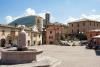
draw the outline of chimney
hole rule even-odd
[[[17,27],[17,23],[15,23],[15,27]]]

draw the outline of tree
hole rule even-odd
[[[64,24],[63,25],[64,28],[68,28],[68,25]]]

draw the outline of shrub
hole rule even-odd
[[[70,41],[73,42],[73,40]]]

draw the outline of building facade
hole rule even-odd
[[[92,37],[100,35],[100,29],[94,29],[96,30],[91,30],[87,32],[87,40],[91,39]]]
[[[5,44],[18,43],[18,35],[20,31],[19,27],[17,27],[17,24],[15,24],[15,26],[3,25],[3,24],[0,24],[0,45],[2,47],[5,46]],[[37,21],[35,22],[36,24],[31,27],[25,27],[25,29],[24,29],[26,33],[26,36],[27,36],[27,44],[29,47],[30,45],[36,45],[39,44],[39,40],[42,43],[42,33],[41,30],[42,30],[43,21],[42,21],[42,18],[38,17],[36,18]],[[38,22],[39,19],[39,24],[36,23]],[[39,24],[41,24],[40,26]],[[39,18],[37,19],[37,18]]]
[[[79,34],[79,32],[82,34],[86,36],[87,36],[87,31],[96,29],[100,28],[100,22],[98,21],[93,20],[84,18],[84,19],[77,20],[72,22],[68,23],[69,27],[67,31],[69,31],[68,34]],[[83,32],[84,33],[82,33],[82,32]]]

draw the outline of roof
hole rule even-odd
[[[47,28],[47,30],[56,30],[53,28]]]
[[[62,23],[57,22],[53,22],[55,23],[52,23],[49,25],[46,26],[62,26]]]
[[[92,37],[93,38],[100,38],[100,35]]]
[[[91,19],[84,18],[82,19],[70,22],[67,24],[77,22],[89,21],[100,22],[100,21],[93,20]]]
[[[96,32],[100,31],[100,29],[96,29],[88,31],[89,32]]]
[[[17,27],[8,25],[0,24],[0,26],[5,27],[14,28],[19,29],[18,25]],[[26,30],[32,30],[27,27],[23,28]]]

